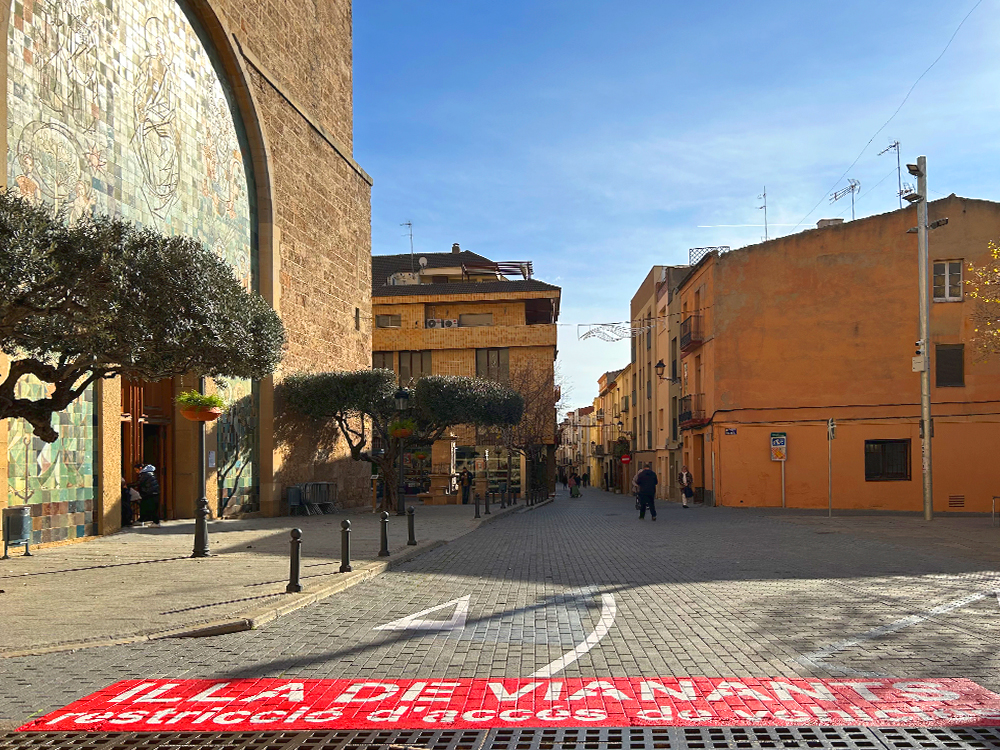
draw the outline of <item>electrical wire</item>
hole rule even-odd
[[[899,105],[893,113],[872,136],[855,159],[844,172],[824,194],[811,210],[796,224],[793,230],[804,223],[817,209],[829,193],[833,192],[857,163],[874,140],[897,115],[910,97],[917,85],[945,54],[949,48],[964,24],[976,9],[982,4],[983,0],[978,0],[958,25],[941,52],[916,80],[910,88]]]

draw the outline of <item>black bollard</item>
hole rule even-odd
[[[478,492],[475,495],[475,514],[474,518],[478,519],[481,518],[479,505],[480,501],[480,496]]]
[[[339,572],[343,573],[352,572],[352,567],[350,561],[351,554],[350,549],[351,522],[345,519],[342,523],[342,560]]]
[[[487,515],[491,514],[490,505],[490,495],[491,493],[488,489],[485,495],[485,514]]]
[[[197,501],[197,506],[195,522],[194,547],[191,558],[199,558],[211,556],[209,547],[208,530],[208,519],[210,515],[209,506],[207,499],[203,497]]]
[[[293,528],[290,533],[291,538],[290,545],[290,569],[289,582],[286,588],[286,593],[297,593],[303,591],[300,582],[301,544],[302,531],[297,528]]]
[[[415,533],[415,510],[413,506],[409,506],[407,510],[408,520],[408,539],[407,546],[413,546],[417,544]]]
[[[388,546],[388,522],[389,516],[388,512],[383,511],[381,515],[381,548],[377,556],[389,556],[390,554]]]
[[[501,490],[500,495],[500,508],[503,509],[507,507],[507,494],[505,490]]]

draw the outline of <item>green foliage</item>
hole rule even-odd
[[[404,430],[411,433],[417,429],[416,421],[412,419],[400,419],[394,421],[388,425],[388,430],[389,434],[394,436],[399,432]]]
[[[69,228],[50,208],[32,206],[10,192],[0,194],[0,349],[11,358],[10,372],[0,386],[0,418],[21,417],[31,423],[37,436],[51,443],[59,436],[51,425],[52,413],[64,409],[96,379],[118,375],[139,379],[156,380],[183,374],[261,379],[272,373],[279,363],[286,335],[279,317],[258,294],[246,291],[225,261],[190,237],[167,237],[120,219],[96,216]],[[16,382],[29,374],[51,385],[48,399],[30,400],[16,397]]]
[[[391,508],[395,500],[397,461],[401,446],[425,445],[439,439],[452,427],[462,424],[490,427],[516,424],[521,418],[525,404],[520,394],[498,383],[467,377],[430,376],[417,380],[411,394],[407,416],[403,417],[395,411],[396,379],[392,370],[363,370],[355,372],[333,372],[290,376],[279,385],[278,392],[287,409],[316,422],[335,424],[349,445],[353,460],[372,462],[378,467],[387,489],[383,507]],[[393,429],[404,422],[414,430],[410,436],[400,439],[392,437]],[[371,450],[370,439],[372,435],[379,437],[383,448],[378,452]]]
[[[176,397],[175,401],[178,406],[183,409],[208,408],[225,408],[225,403],[223,399],[215,394],[202,394],[194,390],[190,390],[181,393]]]

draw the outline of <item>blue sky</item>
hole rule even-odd
[[[688,247],[753,244],[764,236],[761,227],[702,227],[763,223],[757,196],[767,187],[772,237],[830,216],[850,217],[849,198],[831,206],[825,196],[851,178],[859,180],[858,217],[897,208],[895,156],[876,154],[893,139],[901,141],[903,162],[927,155],[931,198],[951,193],[1000,201],[1000,14],[1000,0],[982,0],[940,61],[918,84],[907,102],[842,180],[838,180],[946,44],[976,0],[885,2],[662,2],[365,0],[354,4],[355,159],[373,176],[373,254],[408,251],[403,221],[412,220],[416,253],[448,251],[453,241],[495,260],[533,260],[537,277],[563,287],[559,364],[574,406],[591,402],[599,374],[627,363],[629,342],[578,341],[576,324],[627,320],[629,299],[652,265],[686,262]]]

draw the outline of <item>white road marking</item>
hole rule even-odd
[[[991,590],[968,595],[962,598],[933,608],[919,615],[912,615],[872,629],[858,636],[836,642],[826,647],[797,658],[797,662],[825,669],[831,668],[866,676],[886,676],[873,672],[862,672],[832,664],[820,664],[819,660],[887,634],[895,632],[913,625],[966,606],[995,594],[1000,604],[1000,590]]]
[[[602,596],[602,613],[599,621],[593,632],[579,645],[559,658],[532,674],[530,678],[550,677],[556,674],[588,652],[606,636],[615,620],[617,609],[615,600],[613,595],[605,592]]]
[[[468,615],[470,594],[413,614],[374,628],[372,630],[430,630],[453,631],[464,629]],[[421,619],[425,615],[454,606],[454,612],[450,620],[433,620]]]

